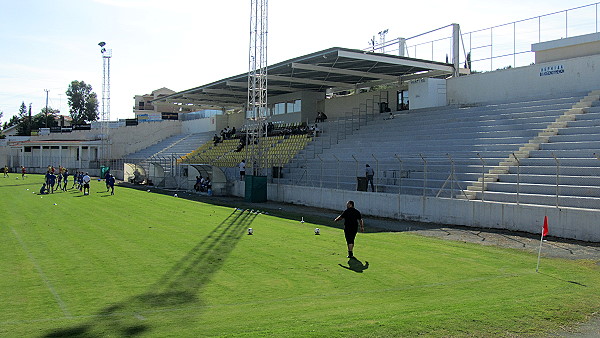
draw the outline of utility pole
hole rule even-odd
[[[44,90],[46,93],[46,101],[45,118],[45,127],[48,128],[48,96],[49,90],[45,89]]]

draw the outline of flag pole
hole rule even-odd
[[[538,253],[538,257],[536,269],[536,272],[539,272],[539,267],[540,261],[541,251],[543,239],[543,236],[544,238],[543,233],[540,240],[539,250]]]
[[[538,257],[536,269],[536,272],[539,272],[539,267],[541,254],[541,250],[544,236],[547,235],[548,231],[548,218],[546,215],[544,218],[544,224],[543,226],[541,235],[539,248],[538,253]]]

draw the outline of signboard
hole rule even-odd
[[[550,66],[542,67],[540,70],[540,76],[545,76],[562,74],[566,71],[563,65],[552,65],[554,66]]]
[[[178,120],[179,115],[178,113],[164,112],[160,114],[162,114],[162,119],[165,120]]]

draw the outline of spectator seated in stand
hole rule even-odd
[[[317,115],[316,120],[315,118],[315,123],[324,122],[327,120],[327,116],[326,114],[322,112],[318,112]]]
[[[318,137],[320,133],[320,130],[317,124],[316,124],[310,128],[310,131],[309,136],[311,135],[315,137]]]

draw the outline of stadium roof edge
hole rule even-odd
[[[346,89],[360,87],[361,84],[367,84],[376,81],[398,82],[410,75],[417,73],[427,74],[432,72],[451,75],[454,69],[452,64],[373,52],[337,47],[334,47],[279,62],[268,66],[267,73],[269,77],[268,93],[270,97],[291,92],[310,91],[317,91],[322,92],[330,88]],[[185,90],[153,100],[152,102],[167,102],[177,105],[208,105],[219,106],[223,101],[223,96],[229,95],[233,98],[243,96],[247,91],[247,81],[248,73],[242,73],[203,85]],[[202,94],[202,98],[195,103],[189,102],[191,94]],[[219,95],[212,100],[210,95]]]

